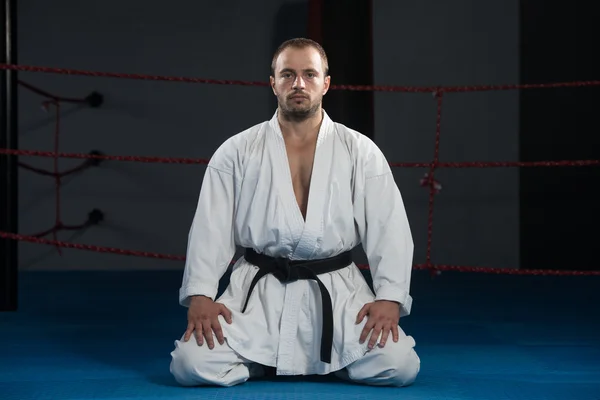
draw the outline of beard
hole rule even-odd
[[[309,98],[304,100],[299,104],[293,99],[290,98],[296,94],[292,94],[286,98],[279,98],[278,103],[280,112],[283,119],[292,122],[302,122],[315,115],[318,111],[321,104],[320,99],[312,103]]]

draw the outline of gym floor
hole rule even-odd
[[[23,272],[20,277],[20,306],[17,312],[0,313],[0,396],[1,400],[156,399],[316,399],[395,399],[460,400],[465,399],[600,400],[600,388],[600,277],[515,276],[475,273],[446,273],[432,278],[427,272],[415,270],[412,287],[415,302],[412,315],[401,320],[401,326],[415,338],[423,367],[415,385],[402,389],[365,387],[340,381],[330,377],[303,377],[254,381],[232,388],[183,388],[176,385],[169,372],[170,353],[174,341],[186,327],[186,312],[176,303],[181,272],[145,272]]]

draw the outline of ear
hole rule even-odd
[[[328,91],[330,87],[331,79],[331,78],[329,75],[325,77],[324,82],[323,91],[323,95],[325,95]]]
[[[270,76],[270,85],[272,89],[274,94],[276,95],[275,86],[275,78],[272,76]]]

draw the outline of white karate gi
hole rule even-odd
[[[391,333],[385,346],[368,352],[368,341],[360,345],[359,337],[367,318],[356,325],[357,314],[364,305],[376,299],[398,301],[401,305],[401,316],[409,315],[412,303],[409,290],[413,257],[413,242],[402,198],[388,163],[379,148],[367,137],[331,120],[325,112],[318,137],[305,222],[295,198],[284,140],[275,114],[271,120],[261,123],[230,138],[218,148],[207,167],[189,237],[187,257],[179,301],[184,306],[189,306],[189,296],[202,295],[215,299],[219,282],[229,266],[237,244],[276,257],[286,257],[293,260],[327,258],[351,249],[362,243],[370,265],[375,292],[374,296],[356,265],[319,276],[331,295],[334,319],[334,335],[331,364],[320,361],[322,314],[319,288],[314,280],[302,280],[284,284],[271,275],[264,276],[254,288],[245,313],[241,313],[249,285],[258,269],[241,258],[235,263],[227,289],[218,300],[232,311],[232,325],[219,318],[227,342],[222,346],[215,340],[215,349],[209,350],[206,342],[200,347],[193,336],[188,342],[176,341],[170,370],[181,385],[214,384],[228,386],[246,381],[249,377],[262,375],[258,364],[275,367],[278,375],[336,374],[358,381],[374,384],[403,386],[412,383],[419,371],[420,361],[413,348],[416,343],[400,329],[400,341],[394,344]]]

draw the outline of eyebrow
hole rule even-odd
[[[280,71],[279,72],[279,73],[290,72],[296,72],[293,69],[289,68],[285,68]],[[308,69],[304,69],[303,72],[311,72],[318,73],[318,71],[312,68],[306,68]]]

